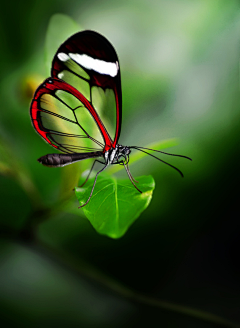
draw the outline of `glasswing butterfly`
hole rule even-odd
[[[183,176],[179,169],[147,152],[149,150],[169,155],[182,157],[192,160],[188,157],[137,146],[124,146],[117,144],[121,131],[122,111],[122,97],[119,61],[115,50],[108,40],[97,32],[86,30],[73,35],[60,46],[55,55],[52,62],[51,77],[46,79],[37,89],[31,102],[30,113],[33,126],[39,135],[53,147],[63,152],[45,155],[38,159],[41,164],[51,167],[61,167],[79,161],[91,158],[95,159],[85,182],[87,181],[96,162],[103,164],[103,168],[97,172],[91,192],[87,201],[82,207],[86,205],[90,200],[99,174],[111,164],[117,164],[124,165],[129,178],[136,189],[141,193],[137,187],[128,166],[131,149],[136,149],[149,155],[174,168]]]

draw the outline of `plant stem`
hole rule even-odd
[[[119,282],[104,274],[94,267],[83,261],[75,258],[68,253],[60,252],[51,248],[38,240],[33,246],[34,250],[49,258],[54,262],[66,269],[76,276],[82,275],[91,280],[98,283],[121,297],[123,297],[131,301],[158,308],[164,310],[189,316],[199,320],[215,324],[221,327],[230,328],[240,328],[240,325],[221,317],[201,310],[157,299],[151,297],[129,288],[123,285]]]

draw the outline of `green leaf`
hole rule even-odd
[[[121,238],[132,224],[148,206],[151,200],[153,191],[155,186],[155,183],[152,176],[142,176],[136,179],[138,180],[137,186],[143,193],[141,194],[136,190],[129,179],[123,180],[118,180],[111,176],[104,174],[99,176],[90,202],[85,206],[83,208],[84,213],[95,229],[99,233],[114,238]],[[92,177],[83,188],[76,187],[75,192],[80,204],[83,205],[87,200],[90,194],[94,180]]]
[[[66,15],[62,14],[56,14],[51,17],[48,27],[46,36],[45,47],[45,55],[47,70],[48,75],[51,69],[51,64],[54,56],[57,50],[62,43],[69,37],[75,33],[79,32],[81,29],[80,27],[73,19]]]

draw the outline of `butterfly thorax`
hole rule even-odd
[[[117,144],[115,148],[111,148],[110,150],[106,151],[104,155],[106,164],[108,165],[111,164],[118,164],[122,163],[126,161],[128,162],[129,160],[129,155],[131,151],[129,147],[120,145]]]

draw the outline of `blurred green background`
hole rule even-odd
[[[146,299],[131,294],[131,289],[148,297],[205,311],[235,322],[240,322],[240,276],[239,253],[240,246],[239,199],[239,60],[240,14],[239,1],[211,0],[133,0],[111,1],[75,0],[29,1],[2,2],[0,11],[1,65],[0,96],[1,101],[0,120],[0,291],[1,327],[186,327],[214,327],[218,325],[194,317],[147,304]],[[53,151],[35,132],[30,123],[29,106],[33,89],[45,78],[49,76],[45,63],[45,39],[50,17],[57,13],[69,15],[84,29],[95,30],[107,37],[117,50],[121,65],[123,98],[123,125],[120,143],[124,145],[145,145],[160,140],[175,137],[180,139],[179,145],[168,150],[194,158],[192,163],[180,158],[164,158],[181,169],[185,176],[184,180],[173,170],[149,157],[131,166],[133,176],[152,174],[156,181],[156,187],[150,206],[133,225],[124,237],[115,241],[97,234],[81,211],[72,211],[67,208],[56,210],[56,203],[71,195],[71,170],[80,168],[49,169],[40,165],[35,159]],[[33,222],[39,223],[35,232],[30,228]]]

